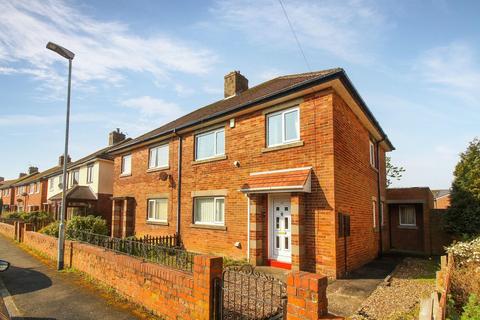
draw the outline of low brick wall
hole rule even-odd
[[[15,227],[12,225],[4,223],[0,223],[0,234],[13,239],[15,238]]]
[[[164,267],[160,265],[147,262],[135,258],[105,250],[101,248],[73,241],[66,241],[65,250],[65,265],[79,270],[112,287],[129,300],[143,306],[149,310],[168,319],[211,319],[213,315],[213,278],[221,276],[223,262],[222,258],[206,256],[196,256],[194,262],[194,269],[193,274]],[[47,255],[54,260],[57,256],[57,239],[49,236],[30,231],[26,231],[23,237],[24,244]]]

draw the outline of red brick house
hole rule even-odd
[[[434,208],[437,209],[446,209],[451,206],[450,205],[451,200],[450,197],[450,190],[446,189],[443,189],[439,190],[432,190],[432,191],[434,198]]]
[[[30,166],[28,172],[29,173],[25,175],[21,174],[22,177],[17,180],[16,182],[11,185],[13,188],[13,203],[14,209],[10,211],[27,212],[36,211],[40,209],[36,205],[36,200],[42,196],[39,193],[40,189],[40,185],[32,181],[39,175],[38,167]],[[31,204],[30,198],[32,198],[34,205]]]
[[[111,150],[114,160],[112,236],[179,234],[185,247],[192,251],[218,254],[236,259],[246,259],[257,265],[271,265],[314,272],[323,272],[335,278],[375,258],[381,250],[389,247],[384,218],[380,218],[386,194],[385,153],[394,149],[384,132],[342,69],[333,69],[323,71],[279,77],[248,89],[248,79],[236,71],[225,76],[225,99],[199,109]]]
[[[0,186],[0,191],[2,207],[2,212],[11,212],[16,210],[16,206],[14,201],[15,193],[15,189],[12,185],[23,177],[21,173],[18,179],[6,180],[4,180]]]

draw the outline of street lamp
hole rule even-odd
[[[64,267],[64,253],[65,231],[65,214],[67,205],[66,202],[67,180],[67,168],[69,133],[70,109],[71,83],[72,61],[74,57],[74,53],[63,47],[51,42],[47,43],[46,48],[55,52],[65,58],[69,61],[68,87],[67,96],[66,130],[65,135],[65,143],[63,167],[63,171],[62,202],[61,208],[59,229],[58,250],[57,269],[61,271]]]

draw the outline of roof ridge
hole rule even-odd
[[[288,79],[300,77],[311,76],[319,75],[323,75],[327,73],[335,72],[340,71],[344,71],[344,69],[339,67],[335,68],[328,69],[301,73],[299,73],[287,75],[277,77],[277,78],[284,79]]]

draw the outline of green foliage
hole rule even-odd
[[[394,182],[391,180],[397,180],[397,181],[401,179],[405,170],[403,167],[401,167],[393,165],[391,161],[391,157],[386,156],[386,167],[387,187],[388,187]]]
[[[49,222],[53,220],[51,214],[47,212],[39,211],[34,211],[32,212],[27,212],[29,213],[24,212],[20,214],[20,217],[24,222],[29,223]]]
[[[466,235],[469,236],[479,234],[480,230],[480,140],[476,137],[469,145],[466,151],[460,155],[460,160],[456,166],[454,173],[454,180],[452,185],[451,198],[451,204],[446,215],[446,230],[451,233],[458,236]]]
[[[463,308],[463,312],[461,316],[460,320],[476,320],[480,319],[480,302],[475,294],[471,294],[467,303]]]
[[[93,216],[92,214],[88,216],[75,216],[70,219],[67,223],[66,232],[66,238],[73,238],[75,231],[83,231],[103,235],[108,235],[108,228],[105,220],[100,217]]]
[[[66,224],[66,238],[72,238],[76,231],[83,231],[103,235],[108,235],[108,228],[105,220],[100,217],[96,217],[92,215],[87,216],[75,216],[68,220]],[[40,230],[39,232],[48,235],[58,237],[59,221],[55,221]]]
[[[21,217],[22,213],[20,212],[10,212],[5,215],[5,218],[12,219],[21,219]]]
[[[54,221],[40,230],[39,231],[40,233],[51,236],[56,237],[58,237],[59,227],[59,221]]]

